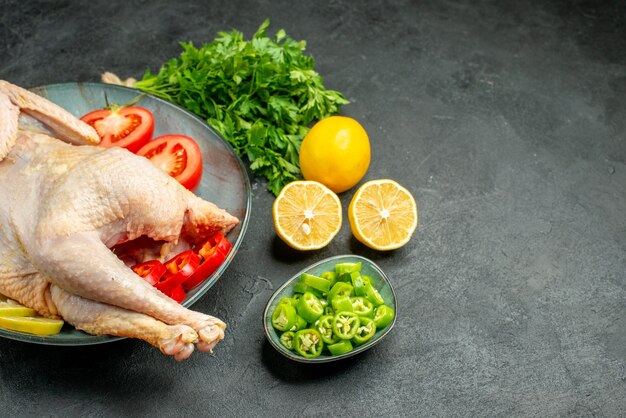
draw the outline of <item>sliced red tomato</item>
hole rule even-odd
[[[222,234],[218,233],[210,237],[205,243],[201,245],[198,251],[202,258],[202,262],[195,272],[187,279],[182,283],[183,287],[188,290],[193,288],[199,284],[216,271],[219,266],[223,263],[228,253],[232,247],[231,243]]]
[[[174,178],[185,187],[190,190],[194,190],[200,182],[202,173],[202,160],[201,151],[198,145],[192,138],[182,135],[163,135],[149,142],[136,153],[149,159],[160,168]]]
[[[162,263],[157,260],[153,260],[138,264],[132,267],[132,270],[146,281],[153,286],[157,284],[162,277],[166,271],[166,267]]]
[[[134,153],[135,153],[151,139],[154,131],[154,119],[152,113],[147,109],[137,106],[128,106],[113,110],[105,109],[97,110],[89,113],[81,117],[81,120],[90,125],[96,130],[101,139],[99,145],[105,147],[123,147]]]

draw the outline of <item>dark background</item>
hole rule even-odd
[[[243,245],[224,277],[193,308],[224,318],[230,328],[213,356],[198,354],[180,365],[145,343],[127,340],[91,347],[60,348],[0,340],[0,416],[171,416],[175,415],[340,416],[619,416],[626,412],[626,3],[583,1],[264,1],[153,2],[143,1],[0,1],[0,78],[26,87],[66,81],[97,81],[104,70],[136,78],[180,53],[179,41],[208,42],[221,30],[240,29],[248,38],[266,17],[271,19],[270,35],[283,27],[294,39],[305,39],[328,88],[340,90],[353,102],[341,112],[360,121],[370,135],[373,160],[365,179],[393,178],[412,191],[419,205],[420,224],[411,242],[400,250],[383,254],[365,248],[352,237],[347,222],[331,244],[318,252],[297,253],[288,249],[276,238],[271,222],[272,197],[262,180],[253,178],[252,219]],[[386,340],[365,354],[337,363],[307,368],[283,358],[265,340],[260,319],[267,300],[285,279],[312,262],[341,253],[356,253],[375,260],[390,277],[399,296],[399,322]],[[353,189],[339,196],[346,209]]]

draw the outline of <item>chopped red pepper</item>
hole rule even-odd
[[[207,241],[201,245],[198,251],[203,261],[193,275],[183,282],[183,287],[188,290],[198,285],[217,270],[217,269],[224,261],[228,253],[232,247],[231,243],[221,233],[216,233],[207,239]]]
[[[222,233],[215,233],[206,240],[200,247],[198,253],[203,259],[207,259],[211,256],[213,251],[216,250],[221,252],[225,257],[233,246],[231,244]]]
[[[181,285],[180,278],[176,275],[169,274],[165,273],[167,274],[154,286],[159,290],[165,294],[170,296],[172,292],[177,286]]]
[[[178,276],[181,283],[195,272],[200,263],[200,258],[193,250],[188,250],[182,252],[166,262],[165,266],[169,274]]]
[[[183,285],[179,285],[173,289],[168,296],[180,303],[185,299],[186,293],[182,286]]]
[[[152,260],[142,263],[138,264],[132,267],[132,270],[146,281],[153,286],[157,284],[165,272],[166,268],[162,263],[157,260]]]
[[[184,251],[162,264],[157,259],[136,265],[131,268],[146,281],[171,298],[181,303],[187,295],[185,291],[195,287],[216,271],[224,261],[232,246],[223,234],[217,233],[210,237],[201,245],[197,247],[197,253],[191,250]]]
[[[185,298],[185,292],[181,285],[188,278],[197,270],[200,262],[200,258],[196,253],[191,250],[187,250],[177,255],[165,263],[166,273],[155,286],[159,290],[168,296],[176,300]]]

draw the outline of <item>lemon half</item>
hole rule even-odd
[[[368,181],[360,187],[353,197],[349,206],[348,217],[353,235],[363,244],[373,249],[386,251],[399,248],[406,244],[410,239],[417,226],[418,220],[417,206],[413,197],[409,191],[393,180],[383,179]]]
[[[336,194],[320,183],[313,181],[295,181],[286,185],[275,200],[272,211],[275,231],[282,240],[291,247],[300,250],[312,250],[321,248],[327,245],[339,231],[342,223],[342,211],[341,204]]]

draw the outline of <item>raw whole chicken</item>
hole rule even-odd
[[[63,319],[77,328],[94,335],[105,334],[143,339],[177,360],[188,358],[195,348],[208,352],[224,337],[225,323],[214,317],[184,308],[140,278],[110,250],[115,245],[142,237],[175,245],[180,242],[192,244],[202,241],[215,232],[226,233],[239,222],[236,218],[187,190],[149,161],[120,148],[94,147],[100,139],[94,130],[58,106],[35,94],[4,81],[0,81],[0,293],[36,310],[41,316]],[[47,125],[48,131],[24,123],[28,117],[19,117],[21,111]]]

